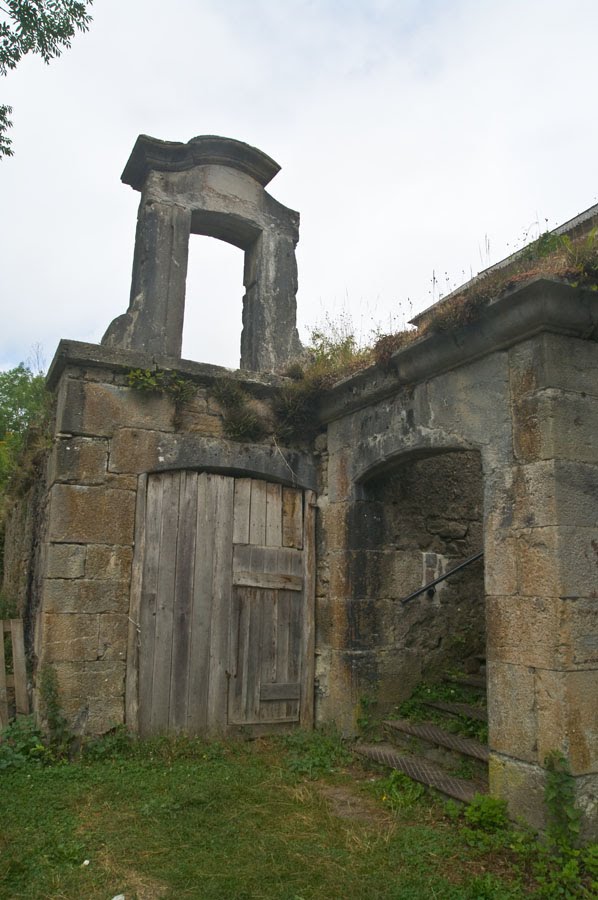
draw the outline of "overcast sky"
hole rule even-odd
[[[138,194],[119,180],[138,133],[181,142],[201,134],[218,134],[248,142],[272,156],[283,168],[267,189],[277,200],[301,212],[298,311],[302,339],[325,317],[351,316],[357,335],[366,341],[374,327],[396,327],[451,287],[520,246],[524,234],[555,226],[597,202],[596,48],[598,41],[598,3],[593,0],[231,0],[95,0],[90,32],[76,37],[70,50],[47,66],[33,56],[0,82],[0,102],[13,105],[14,158],[0,162],[0,369],[25,360],[39,343],[49,364],[60,338],[98,342],[112,318],[125,311],[128,301]],[[185,357],[230,366],[238,365],[241,324],[242,252],[207,237],[192,236],[184,340]]]

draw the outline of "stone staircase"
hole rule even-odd
[[[443,681],[444,692],[450,699],[418,699],[415,704],[410,704],[415,714],[408,717],[387,720],[383,723],[386,740],[376,743],[360,743],[353,749],[356,754],[381,765],[395,769],[450,798],[466,803],[470,802],[476,793],[488,793],[488,778],[487,773],[488,745],[462,733],[465,724],[487,721],[485,698],[485,674],[474,675],[446,676]]]

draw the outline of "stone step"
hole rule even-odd
[[[402,755],[390,744],[362,744],[354,747],[354,752],[361,756],[399,771],[416,781],[441,792],[445,795],[465,803],[469,803],[477,793],[487,793],[489,789],[485,785],[450,775],[442,769],[425,759],[412,755]]]
[[[432,723],[417,723],[402,719],[385,721],[384,725],[393,731],[428,742],[486,763],[489,757],[489,748],[474,739],[451,733]]]
[[[443,678],[443,682],[465,687],[472,687],[477,689],[486,690],[486,677],[482,674],[459,674],[455,675],[448,675]]]
[[[421,700],[422,705],[456,716],[463,716],[483,722],[487,722],[487,712],[485,708],[464,703],[426,700]]]

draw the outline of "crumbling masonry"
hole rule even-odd
[[[98,734],[120,723],[146,734],[169,728],[212,734],[334,721],[350,734],[364,698],[390,709],[445,666],[486,654],[491,788],[533,825],[543,824],[544,757],[557,749],[569,758],[587,836],[595,835],[598,805],[598,294],[538,278],[489,304],[474,323],[426,336],[395,353],[388,368],[372,367],[336,385],[322,396],[317,435],[285,447],[268,436],[250,443],[225,436],[226,411],[214,386],[232,377],[267,421],[285,378],[280,372],[301,350],[296,328],[298,214],[277,203],[264,189],[279,167],[263,153],[236,141],[208,136],[181,145],[141,136],[122,175],[141,195],[129,310],[111,324],[100,346],[61,340],[47,379],[58,405],[46,475],[15,508],[8,523],[6,589],[17,595],[28,624],[33,690],[42,665],[55,668],[65,711],[76,726]],[[189,234],[207,234],[239,246],[245,253],[241,370],[237,373],[180,359]],[[134,369],[174,371],[194,388],[185,398],[131,387],[129,373]],[[400,598],[480,548],[485,559],[431,596],[403,605]]]

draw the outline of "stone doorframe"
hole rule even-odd
[[[241,368],[253,371],[275,371],[302,352],[296,326],[297,268],[295,250],[299,234],[299,214],[274,200],[264,189],[281,167],[264,153],[240,141],[214,136],[198,136],[185,143],[163,141],[143,135],[139,136],[122,175],[122,181],[141,193],[135,244],[129,311],[112,321],[101,342],[108,347],[144,350],[149,353],[181,358],[189,238],[191,233],[214,237],[239,247],[245,253]]]

